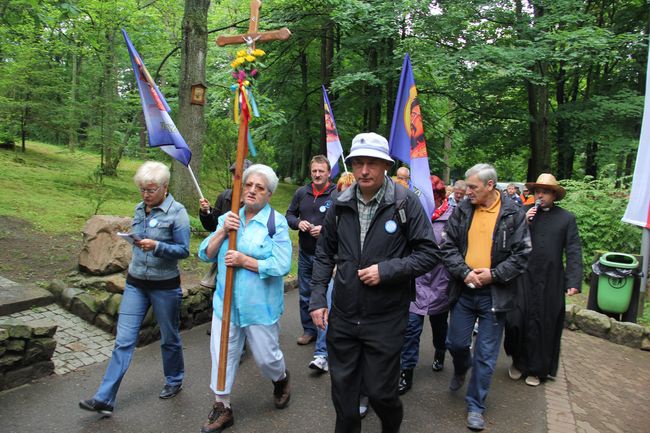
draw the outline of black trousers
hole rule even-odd
[[[359,396],[363,385],[363,392],[368,395],[371,405],[382,423],[382,433],[398,433],[403,416],[403,407],[397,390],[400,371],[400,355],[408,318],[408,311],[404,310],[404,314],[378,323],[368,324],[350,322],[340,317],[333,311],[330,317],[327,335],[328,358],[332,385],[332,398],[337,415],[335,433],[357,433],[361,431],[361,419],[359,413]]]

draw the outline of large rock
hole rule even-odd
[[[93,323],[98,311],[98,306],[94,297],[89,293],[83,292],[76,295],[72,300],[70,304],[70,311],[74,314],[80,317],[90,323]]]
[[[31,335],[32,331],[30,327],[20,320],[9,318],[0,318],[0,328],[4,329],[8,331],[8,335],[13,338],[19,338],[28,339]]]
[[[52,337],[56,332],[58,325],[49,319],[38,319],[29,323],[32,328],[32,337]]]
[[[78,295],[84,292],[83,290],[73,287],[69,287],[64,289],[61,293],[61,302],[66,309],[70,309],[70,306],[73,299]]]
[[[98,276],[79,273],[75,273],[68,276],[68,282],[75,287],[90,290],[98,290],[116,293],[123,293],[126,282],[125,276],[121,273],[114,273],[114,274]]]
[[[586,333],[597,337],[606,338],[608,336],[611,326],[610,318],[607,316],[598,312],[586,309],[582,309],[575,314],[575,323],[579,329]]]
[[[131,258],[131,245],[116,235],[117,231],[129,232],[131,228],[131,218],[102,215],[96,215],[88,220],[83,230],[83,240],[82,249],[79,258],[79,266],[83,271],[95,275],[106,275],[123,271],[127,268]]]
[[[634,323],[624,322],[619,322],[613,319],[610,319],[611,323],[611,327],[609,337],[610,341],[635,348],[640,348],[645,332],[645,327]]]
[[[109,315],[115,317],[117,316],[122,298],[122,294],[114,294],[104,303],[104,311]]]

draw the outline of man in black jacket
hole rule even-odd
[[[447,346],[453,358],[454,374],[449,387],[452,392],[462,388],[467,371],[473,369],[466,396],[467,408],[467,427],[473,430],[482,430],[485,425],[483,414],[492,376],[500,348],[506,312],[513,308],[515,295],[514,280],[525,271],[528,257],[531,251],[531,240],[522,208],[512,200],[501,200],[501,194],[496,190],[497,176],[496,170],[488,164],[476,164],[465,173],[468,200],[461,201],[447,223],[443,236],[441,251],[444,263],[452,277],[450,281],[450,298],[456,301],[451,310]],[[476,319],[480,321],[472,358],[470,352],[472,333]]]
[[[403,416],[403,410],[397,388],[400,370],[400,353],[408,318],[409,301],[413,298],[413,278],[428,272],[440,259],[430,224],[416,195],[394,182],[384,174],[394,162],[388,154],[388,144],[385,138],[373,133],[364,133],[354,137],[350,154],[346,159],[351,165],[357,182],[335,199],[332,209],[327,213],[317,246],[311,285],[312,295],[309,309],[315,324],[322,329],[329,322],[327,338],[333,401],[337,416],[335,433],[360,432],[359,397],[361,383],[382,424],[382,433],[398,432]],[[327,309],[326,288],[336,265],[331,311]]]
[[[199,216],[201,222],[204,229],[210,232],[214,232],[216,230],[218,217],[230,211],[232,206],[232,190],[230,188],[223,191],[217,198],[214,207],[210,207],[209,201],[203,197],[199,202],[200,207]],[[244,171],[252,165],[251,161],[245,158],[243,168]],[[233,176],[233,181],[234,183],[235,164],[233,162],[229,170]]]
[[[297,344],[306,345],[316,340],[317,330],[309,314],[309,304],[311,293],[310,283],[317,240],[327,211],[332,206],[332,200],[336,190],[336,186],[330,182],[329,177],[331,173],[330,161],[323,155],[315,155],[310,162],[310,174],[313,181],[296,190],[291,203],[285,214],[289,227],[294,230],[299,230],[298,282],[299,288],[299,300],[300,316],[303,328],[303,333],[297,340]],[[324,371],[328,369],[323,365]]]

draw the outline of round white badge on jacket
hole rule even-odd
[[[392,234],[396,232],[397,228],[397,223],[393,220],[387,220],[385,224],[385,231],[390,234]]]
[[[154,218],[149,221],[149,226],[152,228],[156,227],[158,224],[158,223],[157,219]]]
[[[327,211],[327,207],[325,205],[321,205],[323,206],[320,206],[319,210],[322,214],[323,213]]]

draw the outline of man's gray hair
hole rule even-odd
[[[155,161],[147,161],[139,167],[133,179],[135,184],[139,187],[152,183],[159,186],[168,185],[170,177],[170,171],[166,164]]]
[[[466,171],[465,176],[466,179],[470,177],[475,175],[486,185],[489,180],[492,180],[495,186],[496,186],[498,180],[497,173],[495,169],[491,164],[480,163],[475,165]]]
[[[244,171],[242,180],[244,184],[245,184],[249,176],[253,174],[257,174],[265,178],[267,185],[267,189],[272,193],[276,190],[279,179],[272,168],[266,165],[260,164],[254,164]]]
[[[466,190],[466,182],[463,180],[457,180],[454,184],[453,188],[456,189]]]

